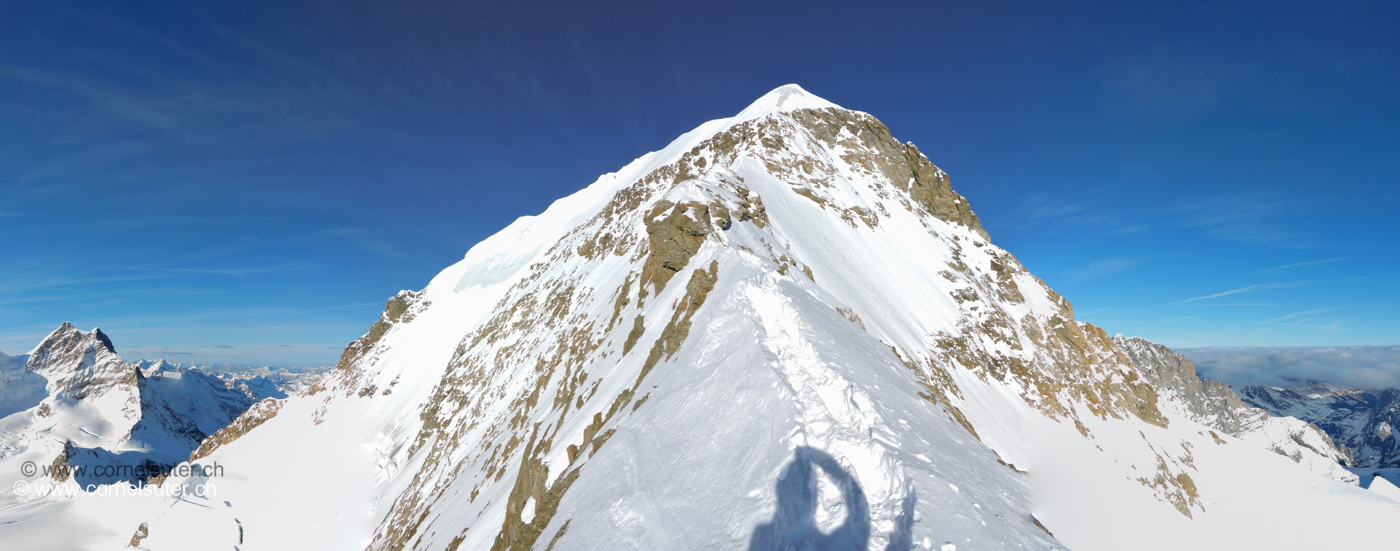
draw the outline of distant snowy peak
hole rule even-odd
[[[247,379],[225,378],[163,361],[126,363],[116,352],[111,340],[99,329],[83,332],[66,322],[37,345],[25,359],[23,370],[15,369],[14,361],[0,363],[0,416],[9,418],[8,430],[0,431],[0,449],[61,450],[71,465],[137,464],[147,462],[168,466],[184,460],[207,437],[225,427],[251,405],[265,398],[287,398],[277,383],[260,376]],[[117,481],[113,478],[89,477],[81,482],[103,484]]]
[[[133,392],[139,375],[135,367],[124,362],[116,352],[109,338],[98,328],[84,333],[65,321],[29,353],[26,370],[46,377],[49,381],[49,392],[61,399],[81,400],[90,395],[100,395],[114,390],[123,389]]]
[[[286,367],[256,366],[239,364],[187,365],[169,362],[162,358],[155,360],[142,359],[133,363],[141,372],[143,376],[149,378],[164,374],[173,374],[194,372],[223,381],[226,385],[234,387],[245,387],[250,396],[281,398],[300,393],[316,383],[322,375],[332,368],[328,366],[302,366]]]

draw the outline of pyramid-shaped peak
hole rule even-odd
[[[803,109],[841,108],[839,106],[807,91],[797,84],[787,84],[771,91],[759,98],[748,106],[735,117],[735,122],[759,118],[773,113]]]
[[[85,332],[78,329],[69,322],[65,321],[61,326],[53,331],[30,352],[31,356],[38,354],[42,350],[49,350],[57,348],[72,348],[85,346],[89,343],[100,347],[111,353],[116,354],[115,348],[109,337],[98,328]]]

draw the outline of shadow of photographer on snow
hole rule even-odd
[[[783,469],[776,484],[777,505],[772,520],[755,528],[750,541],[749,551],[808,551],[827,550],[838,551],[866,549],[870,538],[871,524],[866,496],[858,481],[830,455],[820,450],[804,446],[796,449],[794,459]],[[846,519],[835,529],[825,534],[818,526],[817,512],[820,498],[821,476],[829,477],[841,493]],[[902,512],[896,520],[896,530],[891,536],[886,551],[905,551],[913,548],[912,530],[915,495],[912,491],[903,501]]]

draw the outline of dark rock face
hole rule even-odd
[[[1400,467],[1400,444],[1393,433],[1395,425],[1400,422],[1400,390],[1365,391],[1315,384],[1297,389],[1292,389],[1252,385],[1241,388],[1239,394],[1244,401],[1256,407],[1262,408],[1277,416],[1292,416],[1314,424],[1351,452],[1357,465],[1363,467],[1386,468]]]
[[[659,293],[674,275],[686,266],[693,255],[697,252],[707,236],[716,229],[727,230],[732,222],[727,208],[717,203],[707,205],[694,202],[676,204],[663,200],[654,207],[645,221],[649,239],[650,251],[641,275],[643,290],[650,285]]]

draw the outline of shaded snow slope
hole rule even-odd
[[[1164,392],[1097,327],[1074,320],[1071,305],[994,244],[943,171],[869,115],[839,108],[792,85],[769,92],[735,118],[712,121],[478,244],[423,289],[395,295],[368,333],[347,347],[337,368],[306,395],[260,404],[201,445],[200,461],[225,465],[218,498],[198,506],[154,498],[133,500],[126,511],[102,521],[100,500],[84,494],[66,502],[70,513],[117,536],[90,541],[124,545],[135,531],[149,549],[332,547],[382,549],[996,549],[1174,549],[1259,543],[1358,544],[1379,541],[1397,505],[1358,487],[1336,483],[1264,448],[1218,432]],[[1360,520],[1360,528],[1341,535],[1310,528],[1325,523]]]
[[[41,375],[27,371],[25,365],[29,355],[9,356],[0,353],[0,418],[38,405],[47,395],[47,379]]]

